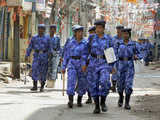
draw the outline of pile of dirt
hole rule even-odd
[[[160,120],[160,95],[144,95],[146,96],[137,97],[136,103],[134,107],[134,109],[132,109],[132,112],[137,115],[141,117],[145,117],[144,116],[151,120]]]
[[[0,82],[3,82],[9,84],[7,83],[11,83],[10,82],[13,78],[12,74],[11,76],[10,73],[6,72],[0,72]]]

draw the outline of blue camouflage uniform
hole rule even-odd
[[[144,51],[143,49],[144,53],[144,58],[143,58],[147,66],[148,62],[149,64],[150,58],[149,59],[150,56],[150,49],[154,47],[150,42],[145,42],[143,43]]]
[[[51,38],[50,35],[47,35],[47,38],[50,39],[51,44],[52,48],[53,51],[52,56],[49,61],[48,73],[47,78],[49,80],[56,80],[57,78],[57,70],[60,58],[60,38],[57,36],[56,35]]]
[[[109,65],[106,60],[104,54],[104,50],[110,47],[113,47],[113,42],[108,35],[104,34],[103,38],[99,38],[98,35],[94,34],[96,35],[90,35],[88,39],[89,42],[91,38],[92,40],[92,41],[90,45],[91,49],[90,51],[90,55],[89,57],[90,59],[88,67],[88,72],[87,79],[89,83],[90,87],[91,96],[92,96],[95,100],[97,96],[106,96],[108,95],[111,84],[110,81],[110,73],[112,69],[113,65]]]
[[[82,66],[85,66],[86,64],[88,54],[87,43],[85,39],[83,39],[79,44],[77,41],[75,37],[71,37],[73,38],[67,43],[65,52],[64,53],[64,59],[62,64],[62,68],[64,71],[67,67],[68,69],[68,73],[67,90],[67,94],[70,95],[75,95],[75,92],[76,90],[79,96],[83,96],[85,94],[86,90],[86,73],[84,72],[82,72]]]
[[[118,51],[119,45],[123,39],[122,38],[118,38],[117,34],[116,36],[113,37],[114,43],[114,47],[117,59],[119,57],[117,56],[118,54],[117,55]],[[118,79],[119,78],[118,73],[112,74],[112,78],[111,76],[112,82],[115,82],[115,84]],[[118,69],[118,60],[114,65],[115,70],[117,71]]]
[[[86,78],[87,84],[86,82],[87,87],[88,99],[87,98],[86,104],[88,104],[92,103],[92,100],[91,95],[89,89],[89,80],[87,79],[87,75]],[[96,27],[95,26],[91,26],[88,31],[89,33],[89,35],[94,35],[95,33]],[[90,44],[92,40],[90,38],[91,41],[88,41],[87,39],[88,45],[89,47],[90,45]],[[87,66],[88,68],[89,60],[89,56],[87,62]],[[89,72],[90,68],[89,70],[89,67],[87,72]],[[90,51],[90,46],[89,48],[89,53]],[[90,79],[92,79],[91,77]]]
[[[136,42],[136,45],[139,50],[139,51],[143,58],[144,58],[144,51],[145,47],[143,43],[143,42],[142,43],[138,42]],[[139,38],[139,42],[140,41],[143,41],[143,38]]]
[[[64,52],[66,51],[66,47],[68,43],[72,40],[74,36],[72,36],[68,38],[67,39],[63,47],[62,49],[61,47],[60,54],[61,58],[65,57],[64,56]],[[72,25],[72,31],[76,26],[78,25],[74,25],[73,27]]]
[[[118,80],[117,85],[118,91],[119,93],[123,93],[124,89],[126,94],[126,95],[130,95],[132,93],[133,89],[132,90],[133,85],[133,81],[135,72],[134,67],[134,55],[137,55],[138,59],[142,59],[143,56],[140,53],[139,48],[137,48],[136,44],[134,44],[136,43],[130,40],[127,45],[122,41],[119,46],[118,53],[119,60],[118,73],[120,78]]]
[[[66,49],[68,48],[66,48],[68,44],[73,38],[73,36],[68,38],[67,39],[63,47],[63,49],[61,49],[60,54],[60,55],[63,59]]]
[[[34,81],[38,81],[39,80],[44,82],[46,81],[46,77],[48,68],[48,57],[52,50],[51,51],[50,41],[45,35],[42,37],[38,36],[40,35],[36,35],[34,36],[33,36],[30,43],[28,48],[27,49],[26,53],[26,57],[30,56],[30,55],[32,51],[33,50],[34,50],[32,68],[32,78]]]

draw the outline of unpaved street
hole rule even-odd
[[[11,84],[5,85],[7,84],[1,84],[0,93],[0,120],[112,120],[159,120],[157,116],[159,114],[155,114],[152,108],[147,108],[148,110],[141,108],[143,101],[145,102],[146,99],[140,97],[146,96],[147,97],[152,96],[156,96],[160,95],[160,71],[156,70],[151,70],[150,71],[151,67],[147,67],[143,73],[135,75],[135,79],[134,92],[131,99],[131,103],[132,109],[131,111],[127,111],[122,108],[118,108],[117,105],[118,97],[117,93],[110,93],[107,100],[107,104],[109,108],[108,112],[97,115],[92,114],[93,108],[94,110],[94,105],[85,105],[81,108],[76,107],[76,97],[74,103],[75,101],[74,109],[68,109],[66,104],[67,102],[67,95],[63,96],[61,91],[62,85],[62,80],[60,79],[57,81],[55,89],[46,89],[44,93],[36,93],[30,92],[29,88],[32,86],[31,81],[24,85],[23,82],[15,81]],[[87,99],[85,95],[83,102]]]

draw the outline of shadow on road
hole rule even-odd
[[[95,120],[93,119],[97,120],[101,120],[103,119],[105,120],[108,113],[102,113],[98,115],[93,114],[92,111],[94,107],[93,105],[85,105],[81,108],[78,108],[75,104],[73,109],[69,109],[68,110],[67,105],[59,105],[55,107],[50,107],[42,108],[36,111],[24,120]]]

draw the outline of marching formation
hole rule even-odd
[[[63,74],[67,73],[67,85],[68,105],[69,109],[74,107],[74,100],[75,92],[78,94],[77,99],[77,106],[82,108],[82,99],[86,92],[88,93],[88,98],[86,104],[95,103],[95,108],[93,111],[94,114],[98,114],[102,112],[107,112],[108,108],[106,104],[107,99],[110,90],[119,94],[118,107],[123,107],[123,103],[125,109],[130,110],[131,108],[130,103],[129,105],[131,95],[133,91],[133,83],[135,71],[134,68],[134,61],[140,60],[145,62],[145,65],[149,65],[149,58],[150,50],[153,46],[148,39],[139,38],[138,42],[131,40],[131,29],[123,26],[117,26],[117,36],[113,37],[105,33],[105,26],[106,22],[103,20],[97,20],[94,24],[95,26],[90,27],[89,31],[89,37],[87,38],[83,37],[84,27],[79,25],[74,25],[72,28],[73,32],[73,36],[69,37],[66,42],[62,49],[60,45],[60,38],[55,35],[56,31],[56,25],[50,25],[50,34],[45,36],[45,25],[41,24],[38,27],[38,35],[33,36],[27,49],[25,60],[27,61],[32,51],[34,51],[33,56],[32,70],[33,88],[30,89],[33,91],[37,91],[37,84],[39,79],[41,84],[40,91],[43,93],[46,80],[53,81],[53,87],[57,78],[58,66],[60,62],[62,75]],[[110,48],[115,52],[108,52]]]

